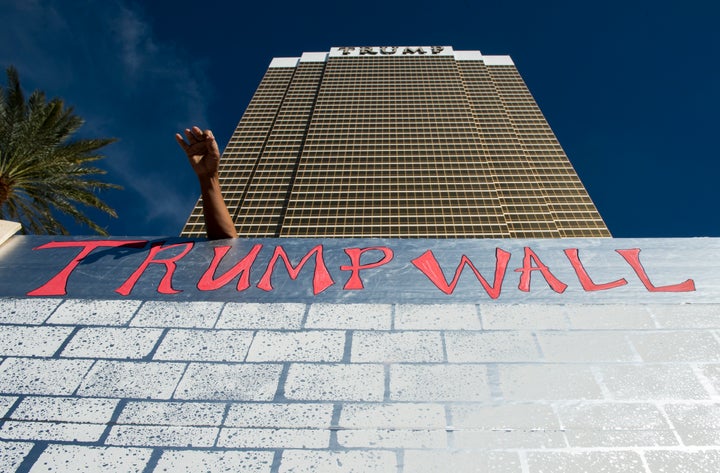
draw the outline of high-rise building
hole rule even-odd
[[[274,58],[222,156],[220,180],[224,195],[240,237],[345,237],[516,238],[609,237],[610,233],[509,56],[484,56],[478,51],[455,51],[450,47],[332,47],[329,53],[305,53],[299,58]],[[181,234],[185,236],[203,236],[202,203],[198,202]]]

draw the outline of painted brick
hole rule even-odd
[[[558,421],[551,407],[545,404],[526,404],[505,404],[488,406],[478,405],[458,405],[449,407],[452,420],[453,436],[453,447],[463,449],[541,448],[561,448],[566,446],[565,440]]]
[[[0,365],[0,392],[11,394],[67,395],[71,394],[75,391],[92,364],[91,360],[36,359],[29,358],[6,358]],[[32,376],[27,375],[32,372]]]
[[[135,362],[121,361],[102,361],[96,363],[80,387],[78,394],[84,396],[169,399],[183,372],[185,365],[180,363]]]
[[[563,306],[526,304],[516,305],[494,304],[492,305],[480,305],[479,309],[483,327],[487,330],[500,330],[517,329],[521,330],[544,329],[569,329],[566,310]]]
[[[227,330],[171,329],[165,336],[153,357],[158,360],[197,361],[243,361],[246,355],[252,339],[252,331]]]
[[[603,431],[598,430],[596,431],[567,431],[566,435],[569,445],[574,448],[609,448],[632,447],[654,447],[658,446],[667,447],[677,446],[679,444],[675,435],[672,431],[637,431],[613,430]]]
[[[585,366],[544,364],[534,365],[500,365],[499,370],[500,382],[499,387],[505,400],[528,400],[593,399],[602,398],[602,393],[589,367]]]
[[[654,404],[646,403],[602,402],[574,402],[570,403],[556,403],[556,409],[565,429],[594,430],[632,430],[669,429],[660,411]]]
[[[520,361],[536,361],[540,359],[535,342],[531,334],[526,332],[504,332],[483,332],[479,333],[453,332],[445,332],[445,338],[448,361],[452,363],[471,362],[497,362]]]
[[[255,335],[248,353],[247,360],[252,362],[257,361],[315,361],[319,362],[342,361],[345,343],[345,332],[324,330],[322,331],[283,332],[275,331],[258,331]]]
[[[530,449],[563,448],[567,445],[562,431],[524,430],[493,430],[466,429],[452,432],[452,445],[454,449],[471,450],[516,449],[521,448]]]
[[[476,306],[471,304],[430,304],[426,305],[400,304],[396,306],[395,321],[395,329],[414,330],[480,330],[481,326]]]
[[[63,302],[48,320],[47,323],[54,324],[83,325],[126,325],[133,316],[140,305],[142,301],[134,300],[82,300],[70,299]]]
[[[663,415],[655,405],[647,403],[564,403],[557,406],[558,414],[566,431],[569,444],[574,447],[617,447],[650,446],[660,445],[665,446],[671,446],[679,444],[672,431],[664,419]]]
[[[406,450],[404,456],[404,471],[415,473],[435,473],[442,472],[465,473],[489,472],[496,473],[519,473],[523,472],[517,453],[509,452],[484,452],[450,451]]]
[[[309,450],[285,450],[282,454],[279,473],[314,473],[318,472],[329,473],[397,473],[396,453],[388,451],[341,451]]]
[[[118,403],[118,399],[85,398],[69,397],[36,397],[32,396],[24,398],[13,412],[11,418],[18,420],[51,421],[93,423],[101,424],[109,422]]]
[[[140,308],[130,324],[131,326],[148,327],[172,327],[205,328],[213,327],[218,318],[222,306],[221,302],[179,302],[157,301],[147,301]]]
[[[17,397],[5,396],[0,396],[0,417],[3,417],[14,403],[16,402],[18,398]]]
[[[338,426],[343,428],[356,429],[369,429],[373,428],[382,429],[444,429],[446,425],[445,411],[443,406],[439,404],[422,404],[404,403],[382,404],[351,404],[343,404]]]
[[[346,329],[369,330],[390,330],[391,324],[392,305],[387,304],[312,304],[309,310],[305,328]]]
[[[148,355],[153,348],[162,333],[161,329],[122,328],[118,327],[93,327],[80,329],[72,338],[61,354],[62,357],[118,358],[123,359],[139,359]]]
[[[168,426],[115,425],[111,430],[105,443],[109,445],[138,446],[192,447],[211,447],[214,443],[220,428],[212,427]]]
[[[0,438],[11,440],[31,440],[64,441],[94,442],[98,440],[105,430],[106,426],[101,424],[86,424],[62,422],[6,421],[0,430]]]
[[[395,362],[440,362],[444,360],[442,341],[439,332],[377,332],[357,331],[353,333],[351,355],[352,362],[380,362],[384,363]]]
[[[572,329],[652,329],[657,327],[645,306],[616,304],[588,305],[580,305],[572,304],[566,306],[569,322]]]
[[[620,400],[642,400],[707,399],[709,396],[689,366],[676,364],[645,364],[634,365],[611,365],[601,366],[597,368],[600,373],[604,384],[613,398]]]
[[[704,404],[669,404],[663,407],[666,413],[682,439],[684,445],[699,446],[716,446],[720,445],[720,403]]]
[[[654,317],[659,327],[664,328],[720,328],[720,304],[674,304],[670,305],[650,305],[646,306]]]
[[[118,424],[139,424],[185,426],[217,426],[221,424],[225,409],[225,403],[179,402],[165,402],[131,401],[125,405],[117,421]]]
[[[218,446],[230,448],[301,448],[320,449],[329,447],[330,435],[330,430],[308,429],[274,429],[252,428],[223,428],[218,439]]]
[[[641,458],[636,452],[630,451],[575,452],[527,452],[527,459],[530,473],[552,472],[575,473],[594,472],[645,473]]]
[[[551,362],[602,362],[637,361],[635,355],[625,337],[625,333],[620,331],[614,332],[591,331],[587,332],[540,332],[536,335],[545,359]]]
[[[483,405],[455,405],[450,407],[450,413],[453,427],[457,429],[514,430],[560,430],[560,424],[551,406],[544,404],[511,403],[487,406]]]
[[[38,325],[43,323],[61,302],[59,299],[26,299],[0,298],[0,323],[5,324],[19,324]]]
[[[16,442],[4,441],[0,443],[0,471],[10,473],[15,472],[20,465],[27,454],[29,453],[33,446],[33,444],[28,442]]]
[[[688,361],[698,361],[711,362],[720,361],[720,345],[709,331],[692,330],[694,331],[672,331],[630,334],[628,337],[644,361],[653,362]]]
[[[255,303],[227,303],[223,309],[215,328],[258,329],[281,329],[296,330],[301,328],[306,306],[305,304],[289,303],[259,304]]]
[[[407,401],[474,401],[490,399],[486,367],[482,365],[411,365],[399,364],[390,366],[390,398],[394,400]]]
[[[181,473],[214,472],[261,473],[270,473],[273,459],[273,452],[265,451],[217,451],[213,452],[205,451],[188,451],[164,450],[154,470],[158,473],[162,472]]]
[[[13,325],[0,325],[0,355],[5,356],[42,356],[47,357],[53,355],[65,340],[72,330],[70,327],[33,327]]]
[[[169,329],[152,363],[0,357],[0,405],[0,417],[19,399],[11,394],[27,395],[0,428],[0,472],[6,464],[13,471],[33,444],[16,440],[27,439],[51,442],[41,457],[44,463],[59,446],[52,442],[95,442],[106,429],[120,397],[129,397],[106,443],[165,447],[155,471],[192,471],[192,467],[270,472],[275,452],[266,449],[286,449],[277,468],[284,471],[352,471],[398,471],[396,461],[401,460],[400,471],[473,471],[494,454],[491,471],[521,471],[517,449],[535,450],[521,453],[526,471],[715,471],[720,446],[720,404],[713,403],[720,392],[720,352],[714,327],[715,305],[684,306],[566,305],[561,307],[481,305],[478,309],[490,326],[480,332],[474,305],[395,305],[377,304],[320,304],[312,320],[313,307],[302,304],[256,304],[230,303],[210,317],[191,311],[189,315],[204,328],[210,322],[223,329]],[[146,356],[159,338],[163,324],[140,328],[140,301],[75,301],[44,300],[48,308],[44,315],[25,305],[26,323],[36,325],[52,313],[50,324],[76,317],[85,325],[123,325],[137,312],[132,328],[81,327],[60,357]],[[43,340],[42,333],[64,333],[66,337],[51,344],[55,349],[35,349],[14,355],[54,355],[73,327],[23,327],[13,320],[4,322],[22,350]],[[345,324],[352,331],[351,364],[337,364],[345,349],[345,332],[325,329],[298,331],[307,308],[310,324]],[[124,471],[123,461],[112,454],[107,471]],[[76,458],[68,456],[59,471],[77,471]],[[213,444],[218,437],[222,448],[259,449],[263,451],[218,451]],[[284,363],[301,360],[288,366],[287,381],[278,389]],[[164,402],[131,400],[147,398],[209,400]],[[647,457],[648,470],[635,470],[639,454]],[[95,450],[84,446],[72,455],[126,450]],[[530,317],[539,309],[539,319],[522,326],[522,316]],[[367,460],[374,454],[387,455],[389,463]],[[379,322],[379,333],[356,327]],[[252,330],[258,329],[256,355],[251,347]],[[444,341],[449,363],[438,363]],[[77,389],[79,396],[107,396],[113,398],[49,397],[71,395]],[[0,351],[17,349],[0,338]],[[206,361],[208,363],[173,363],[159,360]],[[540,362],[533,331],[545,357]],[[661,330],[654,326],[653,317],[668,326]],[[506,308],[515,320],[500,320]],[[261,368],[251,375],[237,367]],[[148,457],[152,449],[130,449]],[[327,451],[329,446],[360,450]],[[123,302],[132,303],[123,310],[112,306]],[[152,342],[130,335],[146,333]],[[215,449],[211,451],[182,450],[189,447]],[[381,315],[362,311],[379,307]],[[249,363],[226,363],[243,360],[247,351]],[[562,417],[560,428],[552,408]],[[47,468],[38,462],[33,472]],[[446,429],[445,410],[451,423]]]
[[[368,429],[356,430],[342,430],[338,431],[337,436],[339,445],[348,448],[438,448],[447,448],[447,436],[445,430],[420,430],[384,429]]]
[[[333,410],[333,405],[324,403],[233,403],[230,407],[227,417],[224,423],[225,427],[266,427],[289,428],[330,428]]]
[[[285,397],[289,399],[306,400],[382,401],[384,392],[384,371],[382,365],[305,364],[297,363],[290,366],[284,388]]]
[[[128,473],[142,473],[152,453],[152,449],[132,448],[103,447],[64,445],[56,445],[50,444],[43,452],[30,470],[31,473],[43,473],[48,472],[59,473],[84,471],[93,472],[108,471]]]
[[[711,389],[714,389],[715,393],[720,393],[720,364],[708,364],[700,367],[700,371],[704,377],[709,381]]]
[[[668,450],[652,450],[644,453],[649,469],[653,473],[712,473],[720,471],[720,451],[716,450],[696,450],[690,451]]]
[[[281,365],[269,364],[221,364],[191,363],[176,390],[174,397],[178,399],[209,400],[271,400],[276,392],[281,372]]]

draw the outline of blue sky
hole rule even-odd
[[[112,136],[121,140],[106,149],[107,180],[124,186],[126,190],[106,192],[103,196],[119,213],[118,220],[97,215],[97,221],[114,235],[177,235],[198,195],[195,179],[172,135],[192,123],[213,129],[222,146],[227,142],[272,57],[298,56],[305,51],[328,51],[331,46],[382,45],[451,45],[457,50],[479,50],[486,54],[508,54],[512,57],[615,237],[720,236],[720,221],[715,211],[720,195],[720,155],[717,144],[720,103],[720,3],[705,1],[512,2],[456,0],[435,1],[289,2],[152,1],[0,0],[0,66],[16,65],[26,92],[38,88],[62,98],[87,120],[81,136]]]

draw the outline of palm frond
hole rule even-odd
[[[102,235],[107,235],[106,231],[85,214],[85,209],[95,209],[113,217],[117,216],[115,211],[97,196],[97,192],[108,189],[121,189],[116,185],[99,180],[95,177],[106,173],[103,169],[86,164],[105,158],[98,151],[116,140],[112,138],[74,139],[73,136],[84,123],[71,107],[65,106],[62,100],[56,98],[48,100],[42,91],[35,91],[26,99],[21,87],[17,70],[11,66],[7,71],[7,87],[0,86],[0,218],[8,218],[22,222],[25,232],[36,233],[67,234],[67,230],[58,219],[57,215],[64,215]]]

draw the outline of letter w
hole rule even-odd
[[[247,289],[250,285],[249,283],[250,269],[262,247],[262,244],[256,244],[245,257],[234,266],[217,278],[213,278],[220,263],[232,246],[222,246],[214,248],[214,256],[210,265],[198,282],[197,288],[202,291],[215,290],[224,286],[238,275],[240,275],[237,286],[237,290],[240,291]]]
[[[512,253],[496,248],[496,264],[493,287],[491,286],[476,268],[467,256],[463,255],[452,280],[449,284],[446,280],[444,274],[431,250],[427,251],[422,255],[411,262],[436,285],[436,287],[446,294],[452,294],[454,291],[460,276],[465,266],[469,266],[488,294],[493,299],[497,299],[500,295],[506,271]]]

